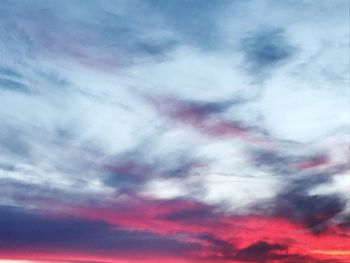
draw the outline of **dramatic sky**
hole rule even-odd
[[[119,263],[319,263],[350,263],[350,182],[349,147],[350,137],[349,42],[349,0],[117,0],[113,1],[73,0],[46,1],[36,0],[2,0],[0,7],[0,262]]]

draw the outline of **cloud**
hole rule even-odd
[[[321,232],[327,229],[327,225],[328,221],[340,213],[345,209],[346,200],[342,196],[330,195],[308,195],[304,193],[287,193],[283,195],[279,196],[279,202],[277,206],[277,214],[281,215],[288,218],[290,220],[295,220],[296,222],[300,222],[305,225],[306,228],[316,233]]]
[[[237,253],[236,258],[237,259],[244,262],[249,262],[259,261],[263,262],[267,260],[272,259],[276,256],[275,252],[284,252],[287,250],[286,246],[278,244],[270,244],[266,242],[262,241],[253,244],[243,249],[242,249]],[[283,254],[279,257],[283,258]]]
[[[6,77],[15,77],[20,78],[21,76],[18,72],[12,69],[7,67],[2,67],[1,65],[0,70],[0,74]]]
[[[19,247],[24,255],[28,249],[32,251],[51,252],[55,251],[57,254],[57,259],[60,260],[60,253],[67,251],[78,254],[84,252],[88,255],[99,255],[104,252],[110,257],[126,256],[130,253],[136,253],[140,255],[157,257],[161,256],[181,254],[185,254],[199,249],[199,245],[194,243],[182,243],[170,237],[159,236],[151,233],[131,231],[112,226],[100,221],[86,220],[70,218],[59,218],[49,217],[21,209],[8,207],[1,207],[0,211],[1,215],[0,224],[2,228],[0,242],[2,251],[17,251]]]
[[[288,246],[280,244],[271,244],[267,242],[263,241],[259,241],[249,246],[238,251],[235,258],[239,262],[277,262],[275,261],[282,262],[301,262],[305,263],[310,262],[332,262],[332,260],[322,260],[314,258],[313,257],[300,254],[293,254],[288,252]],[[335,260],[333,262],[339,262],[341,261]]]
[[[9,79],[0,79],[0,86],[2,90],[5,90],[19,92],[23,92],[28,93],[29,91],[27,87],[27,86],[22,83]]]
[[[284,61],[290,57],[295,53],[296,49],[295,47],[291,46],[285,38],[283,30],[279,29],[262,30],[258,32],[253,33],[242,40],[242,49],[245,55],[248,64],[251,70],[258,73],[265,70],[269,68],[277,65]]]
[[[348,254],[348,227],[349,201],[347,197],[348,147],[348,61],[348,2],[343,0],[310,2],[306,1],[154,1],[70,1],[50,2],[40,1],[3,1],[0,13],[0,206],[0,258],[49,261],[104,262],[108,261],[189,263],[246,262],[342,262]]]
[[[220,30],[217,26],[217,14],[230,2],[226,1],[222,1],[219,3],[197,1],[199,0],[189,1],[188,0],[160,2],[152,0],[147,0],[146,3],[150,10],[156,10],[164,19],[166,24],[167,24],[175,31],[177,35],[176,37],[183,42],[206,49],[212,49],[220,45]]]
[[[30,5],[24,2],[12,3],[4,2],[4,10],[12,10],[2,17],[3,25],[11,26],[14,31],[10,37],[10,42],[13,42],[27,54],[26,50],[30,50],[33,56],[40,57],[44,54],[54,58],[61,57],[67,60],[73,60],[88,67],[104,70],[111,68],[117,68],[132,63],[141,57],[161,57],[175,46],[175,41],[167,36],[161,25],[156,20],[140,18],[141,12],[136,8],[136,4],[110,3],[106,2],[96,3],[91,2],[83,6],[78,2],[69,2],[65,1],[58,5],[54,3],[46,3],[41,1]],[[22,27],[18,22],[19,18],[27,23]],[[3,36],[8,36],[5,26]],[[149,10],[151,17],[156,16]],[[119,13],[120,9],[124,9],[124,13]],[[65,10],[69,5],[69,13]],[[153,30],[144,30],[148,28]]]
[[[207,260],[211,258],[215,260],[231,260],[235,259],[236,248],[230,242],[222,240],[219,238],[213,235],[209,234],[203,234],[199,236],[199,240],[203,240],[210,244],[210,249],[212,253],[207,259]]]
[[[317,193],[311,193],[314,189],[320,186],[329,184],[334,176],[342,173],[344,163],[340,164],[333,162],[326,152],[318,151],[312,151],[308,153],[304,150],[300,151],[298,149],[300,145],[292,147],[285,147],[283,152],[277,149],[271,150],[260,150],[251,152],[252,163],[260,169],[267,169],[269,173],[282,179],[283,185],[278,194],[269,201],[263,201],[255,206],[258,210],[265,214],[270,214],[277,217],[283,217],[294,223],[303,225],[309,231],[316,234],[326,231],[333,225],[332,220],[339,217],[346,207],[346,198],[342,194],[332,193],[327,194]]]
[[[249,141],[264,141],[263,132],[255,127],[248,127],[239,121],[233,120],[227,120],[215,114],[223,111],[227,107],[226,104],[231,102],[224,102],[220,108],[218,103],[205,103],[186,101],[179,100],[179,99],[157,97],[155,98],[151,98],[151,102],[157,111],[169,118],[171,120],[191,127],[198,131],[213,137],[219,137],[238,138]],[[236,103],[233,101],[232,105]]]

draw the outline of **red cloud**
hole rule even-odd
[[[195,262],[200,259],[209,262],[243,262],[244,257],[240,258],[235,255],[240,255],[254,244],[261,242],[269,244],[277,244],[286,249],[277,251],[270,255],[271,258],[278,257],[278,254],[288,255],[283,260],[294,258],[309,258],[313,260],[304,262],[318,262],[317,260],[329,259],[345,263],[350,251],[350,233],[346,230],[340,231],[336,225],[332,225],[329,230],[317,235],[305,229],[303,225],[290,221],[285,218],[257,215],[232,215],[218,211],[213,207],[190,200],[182,199],[160,200],[148,197],[134,196],[127,195],[114,201],[107,206],[102,207],[96,206],[61,206],[65,212],[54,213],[60,217],[77,217],[87,220],[102,221],[128,230],[155,233],[165,237],[174,237],[181,242],[189,244],[197,244],[201,246],[190,253],[191,257],[188,262]],[[265,261],[268,262],[285,262],[281,261]],[[166,262],[172,262],[169,257]]]

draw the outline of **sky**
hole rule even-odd
[[[40,0],[2,0],[0,8],[0,262],[35,263],[216,263],[343,263],[350,262],[350,180],[349,147],[350,139],[349,38],[350,2],[346,0],[205,0],[117,0],[113,1],[77,0],[44,1]]]

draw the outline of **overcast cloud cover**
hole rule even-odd
[[[111,262],[136,263],[141,262],[166,263],[286,262],[317,263],[350,262],[350,205],[349,144],[350,140],[349,39],[349,0],[246,0],[118,0],[114,1],[72,0],[48,1],[34,0],[12,1],[2,0],[0,8],[0,262]]]

